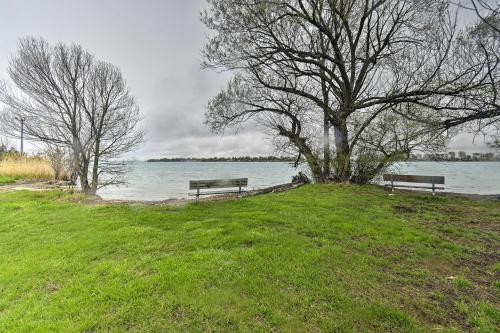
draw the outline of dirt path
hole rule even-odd
[[[35,191],[39,191],[59,189],[64,189],[68,190],[76,187],[70,186],[68,182],[64,181],[44,180],[20,180],[15,183],[7,185],[0,186],[0,192],[9,192],[21,190]],[[111,204],[129,204],[152,205],[182,206],[190,202],[196,201],[194,198],[190,199],[183,198],[179,199],[172,199],[152,201],[132,200],[104,200],[97,195],[87,197],[81,200],[82,203],[94,205]],[[197,200],[201,202],[210,201],[217,201],[234,200],[241,196],[241,197],[250,196],[274,192],[280,192],[292,189],[302,185],[301,183],[297,184],[289,183],[291,184],[284,184],[262,189],[245,192],[241,195],[234,194],[218,195],[201,197]]]
[[[44,190],[59,189],[69,189],[70,187],[67,181],[42,180],[19,180],[12,184],[0,186],[0,192],[9,192],[19,190],[40,191]]]
[[[71,189],[75,188],[66,181],[44,180],[20,180],[15,183],[7,185],[0,186],[0,192],[10,192],[19,190],[38,191],[60,189]],[[167,205],[183,205],[196,200],[192,199],[172,199],[156,201],[128,200],[108,200],[102,199],[98,196],[93,196],[84,201],[90,204],[108,204],[112,203],[123,204]],[[284,184],[262,189],[245,192],[242,196],[250,196],[274,192],[280,192],[292,189],[302,185],[303,184]],[[488,195],[470,194],[446,192],[441,192],[440,195],[455,197],[463,197],[475,200],[500,200],[500,194],[494,195]],[[238,195],[232,194],[224,195],[201,197],[199,201],[233,200],[238,198]],[[403,189],[398,192],[406,192],[428,194],[427,192]]]

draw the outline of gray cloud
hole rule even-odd
[[[79,43],[99,57],[118,65],[122,70],[141,107],[144,118],[143,125],[147,132],[147,142],[129,157],[143,158],[169,156],[223,156],[269,154],[272,148],[265,136],[258,132],[253,127],[236,135],[228,135],[222,138],[211,134],[203,123],[203,116],[208,99],[216,94],[224,85],[229,75],[200,69],[201,51],[207,32],[199,20],[199,13],[205,4],[205,0],[150,0],[146,1],[128,0],[54,0],[36,1],[0,0],[0,79],[7,79],[6,69],[9,55],[16,51],[17,38],[30,35],[41,36],[53,43],[60,41]],[[471,145],[472,139],[467,137],[454,142],[459,145],[458,149],[477,148]]]
[[[186,136],[164,141],[150,142],[144,152],[147,156],[162,157],[166,156],[177,157],[183,157],[196,156],[200,157],[225,156],[270,155],[273,151],[270,144],[267,144],[268,139],[260,132],[245,132],[237,135],[213,136],[196,137],[190,136]]]

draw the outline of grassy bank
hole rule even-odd
[[[226,202],[210,202],[178,207],[135,205],[90,205],[77,202],[81,197],[60,192],[0,192],[0,331],[17,332],[230,331],[294,331],[377,332],[464,331],[493,332],[499,324],[499,237],[500,201],[472,201],[466,199],[414,194],[399,194],[393,198],[377,187],[334,186],[305,186],[289,192],[265,195]]]
[[[0,175],[0,186],[10,184],[15,182],[19,177],[10,176]]]

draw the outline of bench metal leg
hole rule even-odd
[[[395,190],[394,185],[394,181],[393,177],[394,178],[392,174],[391,175],[391,195],[394,195]]]

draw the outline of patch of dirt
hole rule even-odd
[[[480,219],[482,220],[473,220],[465,222],[466,227],[475,228],[479,229],[483,231],[487,231],[500,232],[500,224],[498,221],[486,220]]]
[[[12,184],[0,186],[0,191],[7,192],[15,191],[19,190],[40,191],[46,190],[61,189],[70,189],[73,187],[67,181],[43,180],[28,180],[19,180]]]
[[[500,194],[486,195],[475,194],[455,193],[449,192],[442,193],[442,194],[449,197],[467,198],[466,199],[478,200],[483,201],[485,200],[488,201],[494,200],[495,201],[500,201]]]
[[[408,283],[404,278],[401,281],[397,280],[390,283],[390,288],[398,294],[401,302],[410,313],[423,321],[432,325],[447,326],[452,326],[457,323],[468,331],[470,330],[469,324],[466,319],[455,307],[454,302],[458,297],[452,285],[446,278],[449,275],[445,274],[441,276],[435,276],[426,279],[425,283],[421,284]],[[439,309],[441,313],[435,313],[432,309]]]
[[[375,246],[369,250],[370,255],[377,257],[405,257],[409,255],[412,250],[412,249],[406,246],[389,247],[379,246]]]
[[[462,257],[452,261],[438,258],[434,260],[430,258],[424,259],[419,262],[410,264],[404,264],[400,265],[401,273],[397,271],[392,273],[393,278],[388,283],[388,288],[400,295],[399,299],[406,309],[415,316],[432,325],[438,327],[459,325],[465,331],[473,331],[473,326],[466,314],[461,311],[458,306],[461,301],[473,306],[477,301],[487,301],[493,304],[499,304],[499,299],[493,284],[500,278],[500,273],[491,271],[492,265],[500,260],[498,247],[490,249],[486,252],[476,252],[472,254],[468,258]],[[418,270],[426,271],[429,275],[421,280],[416,280],[414,284],[411,277],[404,274],[405,270],[410,272]],[[463,287],[457,287],[453,281],[459,276],[463,276],[470,284]]]
[[[483,200],[489,201],[493,200],[496,201],[500,201],[500,193],[496,194],[472,194],[464,193],[448,192],[444,192],[438,191],[436,193],[436,197],[442,196],[449,197],[463,198],[467,199],[485,201]],[[424,191],[416,189],[410,189],[398,188],[396,195],[401,194],[415,194],[428,195],[432,197],[432,193],[428,191]],[[379,187],[383,188],[385,191],[390,193],[391,191],[390,187],[380,186]]]
[[[487,216],[487,213],[478,216],[474,216],[474,215],[465,211],[460,214],[445,214],[445,219],[441,218],[429,220],[424,221],[425,225],[437,229],[438,231],[443,227],[450,226],[464,228],[472,231],[479,232],[483,233],[483,235],[488,235],[492,233],[500,233],[500,221],[496,220],[495,216]],[[460,238],[451,238],[454,240],[460,242]],[[451,235],[447,235],[448,238]]]
[[[420,211],[416,208],[411,206],[403,205],[394,205],[393,208],[395,213],[398,214],[399,214],[418,213]]]
[[[104,200],[97,196],[93,196],[95,197],[85,199],[79,202],[83,204],[94,205],[105,205],[116,204],[131,205],[162,206],[168,206],[181,207],[186,205],[191,201],[184,199],[172,199],[157,201],[144,201],[130,200],[132,201],[126,200]]]
[[[46,286],[47,287],[45,287],[48,292],[57,292],[60,288],[58,284],[53,282],[49,282]]]
[[[477,288],[475,294],[479,295],[482,299],[486,299],[493,303],[500,303],[499,295],[495,292],[493,287],[496,281],[500,280],[500,272],[491,270],[491,269],[496,263],[500,262],[500,246],[496,243],[491,242],[484,251],[475,251],[468,257],[460,258],[458,262],[461,267],[466,267],[470,270],[467,273],[467,278],[472,281]]]
[[[390,278],[384,281],[389,297],[396,296],[403,308],[413,315],[436,329],[457,326],[466,331],[474,331],[474,326],[470,317],[473,310],[464,310],[460,304],[466,304],[471,309],[475,307],[479,301],[485,301],[496,306],[500,304],[500,300],[495,284],[500,278],[500,273],[492,267],[500,261],[500,245],[497,240],[500,232],[500,222],[494,212],[485,207],[476,207],[472,205],[444,204],[437,206],[421,206],[417,204],[399,203],[393,206],[394,214],[419,214],[427,210],[439,212],[436,219],[429,221],[415,216],[415,222],[423,226],[429,233],[436,234],[439,238],[464,247],[466,252],[457,252],[450,256],[441,257],[438,253],[436,258],[423,258],[417,261],[405,259],[413,257],[411,247],[377,247],[372,249],[371,254],[375,256],[392,257],[394,264],[383,271]],[[454,281],[458,278],[465,279],[465,283],[461,285]],[[461,230],[469,230],[468,234],[462,234]]]

